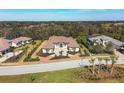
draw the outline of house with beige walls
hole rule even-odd
[[[48,40],[43,46],[42,49],[42,53],[45,54],[55,54],[57,56],[67,56],[69,53],[73,52],[77,53],[75,52],[79,52],[80,48],[78,42],[77,44],[76,40],[71,37],[59,36],[51,36]]]

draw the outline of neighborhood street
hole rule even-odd
[[[8,66],[2,67],[1,65],[0,70],[0,75],[13,75],[22,74],[33,73],[42,72],[53,71],[66,69],[79,67],[82,66],[90,65],[89,61],[87,60],[89,59],[80,59],[82,60],[77,60],[67,61],[55,63],[40,64],[29,65],[17,66]],[[117,63],[115,64],[124,64],[124,60],[123,62],[124,59],[119,59]],[[95,63],[96,64],[100,63],[96,60]],[[102,63],[105,64],[104,60]],[[108,62],[109,65],[111,62]]]

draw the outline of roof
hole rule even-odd
[[[47,49],[52,48],[54,48],[54,44],[57,43],[64,43],[68,44],[69,47],[79,47],[79,44],[75,41],[77,40],[75,40],[71,37],[57,36],[51,36],[47,42],[47,43],[44,44],[42,48],[49,48]]]
[[[118,40],[104,35],[99,35],[101,36],[92,37],[88,38],[89,40],[93,42],[95,40],[102,40],[100,39],[110,41],[115,45],[120,46],[122,46],[123,42]]]
[[[33,38],[25,37],[20,37],[10,40],[15,43],[17,43],[23,41],[31,40]]]
[[[6,50],[10,48],[10,45],[7,39],[1,38],[0,39],[0,51],[2,51]]]

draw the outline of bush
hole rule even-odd
[[[39,57],[35,57],[37,58],[32,58],[26,60],[28,61],[32,61],[30,62],[35,61],[40,61]]]
[[[56,56],[53,58],[50,59],[52,60],[59,59],[70,58],[69,56]]]
[[[85,49],[84,52],[86,56],[90,56],[90,55],[89,51]]]
[[[95,75],[91,75],[90,77],[89,75],[89,80],[100,80],[100,78]]]

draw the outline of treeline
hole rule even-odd
[[[47,39],[50,37],[48,36],[56,35],[71,36],[75,38],[81,34],[82,32],[85,35],[102,34],[108,35],[113,37],[119,40],[124,41],[124,22],[120,22],[112,21],[109,22],[105,21],[97,21],[89,22],[91,21],[81,22],[80,21],[74,22],[56,22],[52,21],[50,22],[0,22],[0,37],[4,37],[3,36],[9,39],[15,38],[21,36],[26,36],[30,37],[34,39]]]

